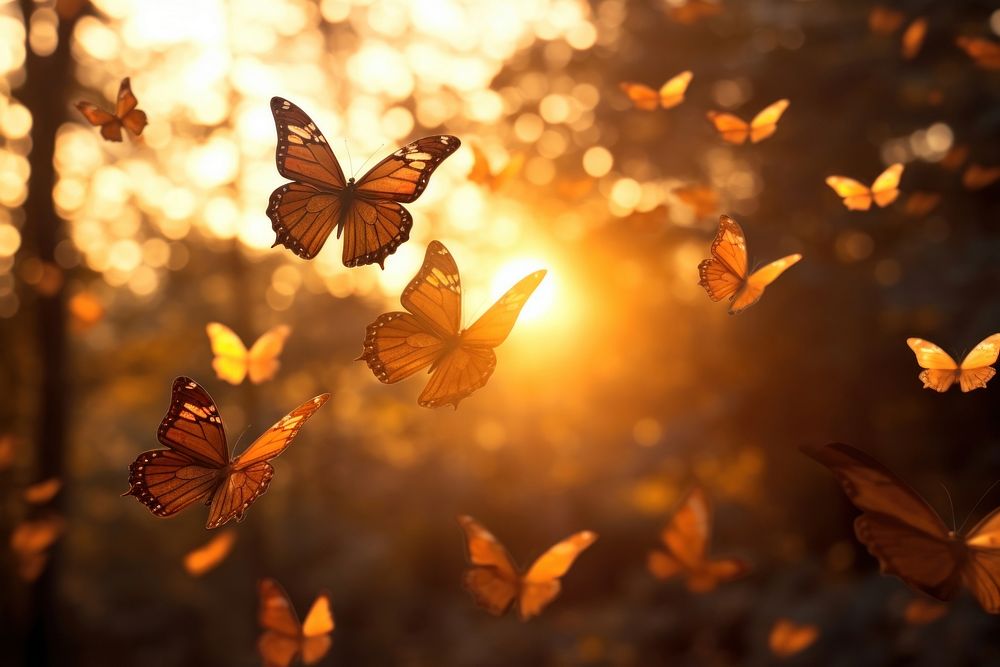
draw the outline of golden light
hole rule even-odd
[[[559,276],[545,261],[534,257],[518,257],[505,263],[495,273],[490,289],[491,303],[498,299],[517,282],[528,275],[541,269],[547,269],[547,274],[524,306],[518,319],[518,324],[525,325],[540,323],[555,314],[555,306],[559,288]]]

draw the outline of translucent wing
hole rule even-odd
[[[832,188],[843,200],[844,205],[850,210],[868,210],[871,206],[873,199],[871,189],[856,180],[846,177],[833,175],[826,178],[826,184]]]
[[[671,555],[678,560],[685,569],[695,569],[704,561],[707,551],[711,527],[711,508],[704,492],[700,487],[694,487],[682,498],[672,516],[661,533],[661,539]]]
[[[673,108],[683,102],[686,91],[693,77],[692,71],[685,71],[678,74],[666,82],[659,90],[659,104],[665,109]]]
[[[464,344],[497,347],[506,339],[515,323],[524,305],[546,274],[546,270],[539,270],[522,279],[504,294],[499,300],[470,327],[462,333],[462,340]]]
[[[91,125],[100,127],[102,137],[109,141],[118,142],[122,141],[122,133],[121,135],[122,124],[117,117],[89,102],[82,101],[75,105]]]
[[[305,423],[329,400],[331,394],[324,393],[305,402],[283,417],[255,441],[243,452],[233,460],[232,466],[234,470],[239,471],[270,460],[278,456],[289,446]]]
[[[461,144],[458,138],[450,135],[435,135],[419,139],[401,148],[377,164],[357,182],[358,195],[374,199],[388,199],[401,203],[408,203],[416,200],[422,193],[426,187],[432,174],[443,161],[458,149]]]
[[[737,222],[727,215],[722,215],[720,219],[718,231],[710,249],[712,257],[699,264],[700,285],[704,287],[712,300],[717,301],[733,294],[744,285],[747,275],[747,255],[745,235]]]
[[[552,547],[537,559],[524,576],[519,599],[519,614],[523,621],[539,614],[558,594],[561,588],[559,579],[565,575],[577,557],[597,539],[597,535],[590,531],[582,531],[571,536]]]
[[[206,529],[215,529],[234,519],[241,522],[249,506],[258,498],[265,493],[273,476],[273,467],[265,462],[259,462],[230,472],[219,484],[211,499]]]
[[[291,332],[291,328],[285,325],[279,325],[269,330],[254,343],[248,354],[248,362],[247,367],[250,380],[256,384],[272,379],[277,372],[280,366],[279,358],[286,340]]]
[[[923,383],[924,387],[941,392],[947,391],[960,376],[958,366],[951,356],[935,344],[919,338],[908,338],[907,343],[916,356],[918,364],[925,369],[918,376]]]
[[[882,172],[876,179],[871,188],[871,194],[876,204],[880,207],[886,207],[895,201],[899,195],[898,187],[904,170],[904,165],[900,163],[895,163]]]
[[[418,398],[418,404],[423,407],[434,408],[450,405],[457,409],[459,402],[476,390],[484,386],[495,369],[496,363],[495,353],[488,347],[467,345],[463,343],[442,357],[432,369],[432,375],[425,388]]]
[[[650,87],[640,83],[626,81],[619,84],[620,88],[637,109],[649,111],[657,109],[660,105],[661,99],[660,93]]]
[[[441,338],[456,336],[461,330],[461,300],[462,290],[458,267],[453,257],[444,245],[438,241],[432,241],[428,246],[423,264],[417,274],[404,290],[401,296],[402,305]]]
[[[228,327],[220,323],[213,322],[206,325],[206,332],[209,338],[212,351],[215,356],[212,362],[212,366],[219,378],[231,384],[236,385],[241,384],[247,374],[248,366],[248,353],[244,344],[237,334]]]
[[[236,539],[236,532],[232,530],[226,530],[219,533],[208,542],[202,546],[189,552],[184,558],[184,569],[193,576],[200,576],[213,569],[226,559],[231,551]]]
[[[719,584],[739,578],[745,575],[749,570],[748,564],[738,559],[721,559],[706,562],[696,569],[687,573],[685,584],[690,591],[698,593],[704,593],[715,589]]]
[[[750,124],[750,138],[753,143],[757,143],[769,137],[775,133],[778,122],[790,103],[787,99],[782,99],[773,103],[758,113],[753,119]]]
[[[495,537],[472,517],[463,515],[457,518],[465,534],[467,555],[472,566],[463,573],[463,585],[478,605],[494,615],[501,615],[509,608],[517,595],[520,587],[519,578],[515,565],[506,550]]]
[[[334,630],[335,625],[328,594],[324,593],[317,597],[309,611],[303,624],[302,633],[304,637],[317,637],[323,635],[327,635]]]
[[[961,576],[963,585],[971,591],[985,611],[992,614],[1000,613],[1000,549],[974,547],[969,550],[969,556],[962,570]]]
[[[316,189],[336,193],[346,187],[346,180],[339,164],[325,137],[312,120],[304,111],[288,100],[278,97],[272,97],[270,104],[277,131],[276,165],[280,174],[288,179],[310,185]]]
[[[991,366],[996,363],[998,356],[1000,356],[1000,333],[989,336],[976,345],[965,357],[960,366],[961,370],[976,369]]]
[[[713,123],[723,140],[727,142],[739,145],[745,143],[750,136],[751,128],[749,124],[742,119],[732,114],[713,111],[707,113],[708,120]]]
[[[785,658],[801,652],[813,644],[819,636],[819,630],[817,626],[810,624],[799,624],[783,618],[776,621],[769,634],[768,643],[771,652],[778,657]]]
[[[766,288],[786,270],[802,259],[802,255],[797,253],[774,261],[766,265],[749,276],[742,288],[733,299],[729,311],[731,315],[741,312],[755,303],[760,299]]]
[[[177,377],[172,386],[171,404],[158,430],[158,440],[164,445],[209,467],[222,468],[229,463],[228,445],[224,428],[215,402],[198,383],[187,377]]]
[[[485,153],[477,145],[472,145],[471,148],[474,158],[473,166],[468,175],[468,179],[478,184],[487,184],[491,181],[492,173],[489,161]]]
[[[50,478],[31,485],[24,490],[23,497],[26,502],[34,504],[41,504],[46,503],[53,499],[58,493],[63,485],[59,478]]]
[[[288,595],[278,582],[272,579],[266,578],[260,581],[258,588],[259,599],[258,622],[262,629],[271,631],[292,637],[299,637],[302,628]]]

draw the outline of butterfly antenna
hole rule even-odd
[[[987,496],[1000,482],[1000,480],[997,480],[992,483],[980,497],[956,532],[956,534],[960,534],[962,530],[977,508]]]
[[[232,451],[235,452],[240,442],[244,436],[251,426],[251,424],[248,424],[241,433],[232,447]]]
[[[353,177],[354,173],[354,172],[352,164],[351,154],[349,148],[348,142],[346,138],[346,136],[344,140],[345,144],[345,151],[347,152],[349,160],[349,165],[351,169],[352,175]]]
[[[952,498],[949,491],[947,487],[944,483],[939,481],[940,485],[945,492],[949,502],[949,506],[951,511],[951,515],[953,531],[957,534],[958,530],[956,527],[956,518],[954,506]]]
[[[364,168],[365,165],[371,160],[373,156],[377,153],[383,148],[385,144],[383,143],[369,155],[359,168],[358,171]],[[354,173],[353,176],[356,176],[356,173]]]

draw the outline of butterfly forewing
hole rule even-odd
[[[491,533],[471,517],[462,515],[457,519],[464,533],[467,556],[471,565],[463,574],[463,585],[473,597],[477,605],[496,615],[501,615],[507,611],[517,596],[520,588],[520,576],[508,552]]]
[[[777,123],[790,104],[787,99],[782,99],[773,103],[758,113],[753,119],[750,125],[751,129],[750,138],[753,143],[759,142],[769,137],[775,133],[777,129]]]
[[[305,423],[328,401],[331,395],[327,393],[315,397],[303,403],[282,418],[250,445],[247,449],[234,459],[232,467],[236,470],[240,470],[261,462],[272,460],[284,451],[291,443]]]
[[[277,131],[276,165],[280,174],[286,178],[310,185],[319,190],[330,192],[342,190],[346,185],[346,180],[339,164],[327,140],[314,122],[304,111],[288,100],[274,96],[271,101],[271,108]]]
[[[256,341],[247,353],[247,374],[254,385],[272,379],[280,367],[279,358],[286,340],[291,333],[291,328],[284,325],[279,325],[266,332]]]
[[[507,338],[528,298],[532,295],[547,273],[544,269],[533,273],[522,279],[504,294],[499,300],[470,327],[463,332],[462,341],[471,345],[482,345],[490,347],[497,347]]]
[[[745,283],[747,272],[747,259],[746,240],[742,228],[731,217],[724,215],[720,217],[718,230],[710,249],[712,257],[699,263],[700,285],[704,287],[713,301],[718,301],[737,292]]]
[[[460,147],[461,143],[458,138],[450,135],[435,135],[419,139],[401,148],[377,164],[359,180],[357,185],[358,193],[362,196],[375,199],[389,199],[401,203],[409,203],[415,201],[424,191],[432,174],[443,161]]]
[[[400,301],[404,307],[442,337],[456,336],[461,330],[461,310],[462,288],[458,267],[453,257],[444,245],[437,241],[432,241],[428,246],[423,263],[419,272],[403,291]]]

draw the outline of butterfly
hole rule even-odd
[[[53,499],[58,493],[62,486],[61,480],[57,478],[49,478],[49,479],[33,484],[27,487],[23,494],[25,501],[34,504],[41,504],[46,503]]]
[[[711,186],[693,184],[676,188],[672,192],[680,201],[692,209],[696,218],[706,218],[717,213],[719,206],[719,199],[718,194]]]
[[[495,616],[503,615],[516,600],[522,622],[540,614],[546,606],[552,602],[561,590],[561,577],[565,575],[577,557],[598,538],[592,531],[581,531],[551,547],[536,560],[526,572],[520,572],[507,551],[492,534],[470,516],[459,516],[458,521],[465,534],[468,558],[471,565],[463,574],[463,585],[479,606]]]
[[[524,155],[519,153],[510,158],[504,167],[495,172],[491,169],[489,160],[484,152],[478,146],[471,146],[474,156],[474,163],[468,177],[474,183],[488,187],[492,192],[496,192],[518,175],[523,167],[525,160]]]
[[[900,163],[895,163],[886,168],[875,180],[870,188],[851,178],[836,175],[827,177],[826,184],[830,187],[841,197],[846,208],[850,210],[869,210],[873,202],[883,208],[893,203],[899,195],[898,187],[905,166]]]
[[[980,67],[993,70],[1000,69],[1000,43],[982,38],[974,38],[963,36],[957,38],[957,45]]]
[[[300,257],[311,260],[321,250],[331,232],[336,228],[338,238],[344,234],[342,262],[349,267],[375,263],[384,268],[384,260],[409,238],[413,218],[401,204],[414,202],[423,192],[436,168],[461,145],[459,139],[449,135],[438,135],[421,138],[401,148],[382,160],[357,181],[353,177],[347,179],[326,139],[308,115],[288,100],[274,96],[271,106],[277,133],[276,166],[282,176],[293,181],[273,190],[267,210],[276,238],[274,245],[282,244]]]
[[[221,531],[205,544],[189,552],[184,558],[183,564],[186,571],[193,576],[200,576],[213,569],[223,562],[231,551],[236,539],[236,531],[229,529]]]
[[[247,375],[252,383],[259,384],[273,378],[280,366],[278,358],[282,351],[285,341],[292,331],[289,327],[282,325],[274,327],[259,337],[249,350],[238,336],[228,327],[215,321],[207,325],[206,329],[214,356],[212,364],[218,378],[234,385],[240,385]]]
[[[673,514],[661,533],[660,538],[664,549],[654,549],[648,553],[647,568],[657,579],[666,580],[678,576],[684,577],[687,588],[693,592],[707,592],[713,590],[718,584],[733,580],[746,574],[749,570],[748,564],[738,559],[709,560],[707,554],[711,531],[712,515],[707,496],[700,487],[693,487],[681,500]]]
[[[120,83],[115,112],[113,113],[104,110],[92,103],[84,101],[78,102],[76,106],[92,126],[100,126],[102,135],[106,140],[116,142],[122,141],[122,131],[123,127],[134,136],[140,136],[147,123],[147,116],[144,112],[136,108],[138,103],[131,89],[130,80],[127,76]]]
[[[739,145],[745,143],[748,139],[753,143],[757,143],[769,137],[775,133],[778,121],[791,103],[786,99],[781,99],[768,106],[761,111],[748,123],[739,117],[729,113],[713,111],[706,112],[708,119],[712,122],[724,141]]]
[[[1000,354],[1000,332],[984,339],[969,352],[960,364],[956,364],[953,358],[938,346],[928,341],[918,338],[908,338],[907,343],[914,353],[921,368],[925,369],[918,376],[926,388],[941,392],[947,391],[957,379],[962,391],[966,392],[985,387],[987,383],[994,375],[996,371],[992,367]]]
[[[869,28],[872,33],[887,35],[896,31],[901,25],[905,17],[904,13],[879,5],[875,5],[870,11],[868,19]]]
[[[693,76],[692,71],[684,71],[674,76],[661,86],[657,91],[643,84],[634,82],[623,82],[618,85],[637,109],[650,111],[658,108],[669,109],[677,106],[684,101],[684,96]]]
[[[258,622],[264,632],[258,640],[258,649],[265,667],[288,667],[298,655],[305,665],[315,664],[327,654],[332,643],[331,634],[335,626],[328,593],[323,592],[317,597],[307,615],[304,623],[300,623],[288,595],[278,583],[271,579],[262,579],[259,584],[259,605]]]
[[[856,536],[880,563],[882,573],[896,576],[912,588],[944,602],[953,598],[961,586],[969,589],[988,613],[1000,613],[1000,510],[994,510],[964,536],[948,529],[940,517],[922,497],[875,459],[848,445],[836,443],[820,447],[804,447],[803,451],[832,471],[849,499],[862,513],[854,522]]]
[[[1000,166],[985,167],[981,165],[973,163],[967,167],[962,176],[962,183],[965,188],[969,190],[977,190],[985,188],[1000,180]]]
[[[431,377],[418,399],[419,405],[432,408],[451,404],[456,410],[460,401],[486,384],[497,364],[494,349],[507,338],[523,306],[546,274],[545,270],[536,271],[519,281],[471,326],[462,330],[461,304],[462,290],[458,268],[448,249],[438,241],[432,241],[427,249],[422,267],[400,296],[406,312],[387,312],[368,325],[361,358],[382,383],[395,383],[429,366]]]
[[[203,499],[210,507],[206,529],[216,528],[234,519],[241,522],[248,507],[266,491],[274,471],[269,461],[281,454],[290,444],[306,421],[329,399],[330,394],[322,394],[304,403],[277,422],[238,456],[231,458],[226,433],[215,402],[199,384],[187,377],[179,377],[174,380],[170,405],[157,433],[159,442],[168,448],[143,452],[129,467],[129,489],[124,495],[133,495],[156,516],[168,517]]]
[[[12,551],[16,557],[18,573],[22,580],[29,582],[35,581],[42,574],[48,561],[50,547],[59,539],[65,530],[66,524],[65,520],[57,516],[52,515],[21,522],[14,530],[11,536],[10,543]]]
[[[700,285],[705,289],[711,299],[716,302],[728,296],[731,303],[728,313],[733,314],[741,312],[758,301],[766,288],[786,270],[802,259],[802,255],[796,253],[771,262],[753,273],[748,273],[748,260],[745,235],[739,224],[727,215],[721,215],[717,233],[710,250],[712,257],[699,263]]]
[[[906,60],[913,59],[918,54],[924,42],[928,27],[928,22],[926,18],[921,17],[916,19],[911,22],[904,32],[901,39],[901,54]]]
[[[810,647],[819,638],[819,631],[817,626],[810,624],[799,624],[784,617],[776,621],[769,634],[768,644],[772,653],[779,658],[785,658],[799,653]]]

